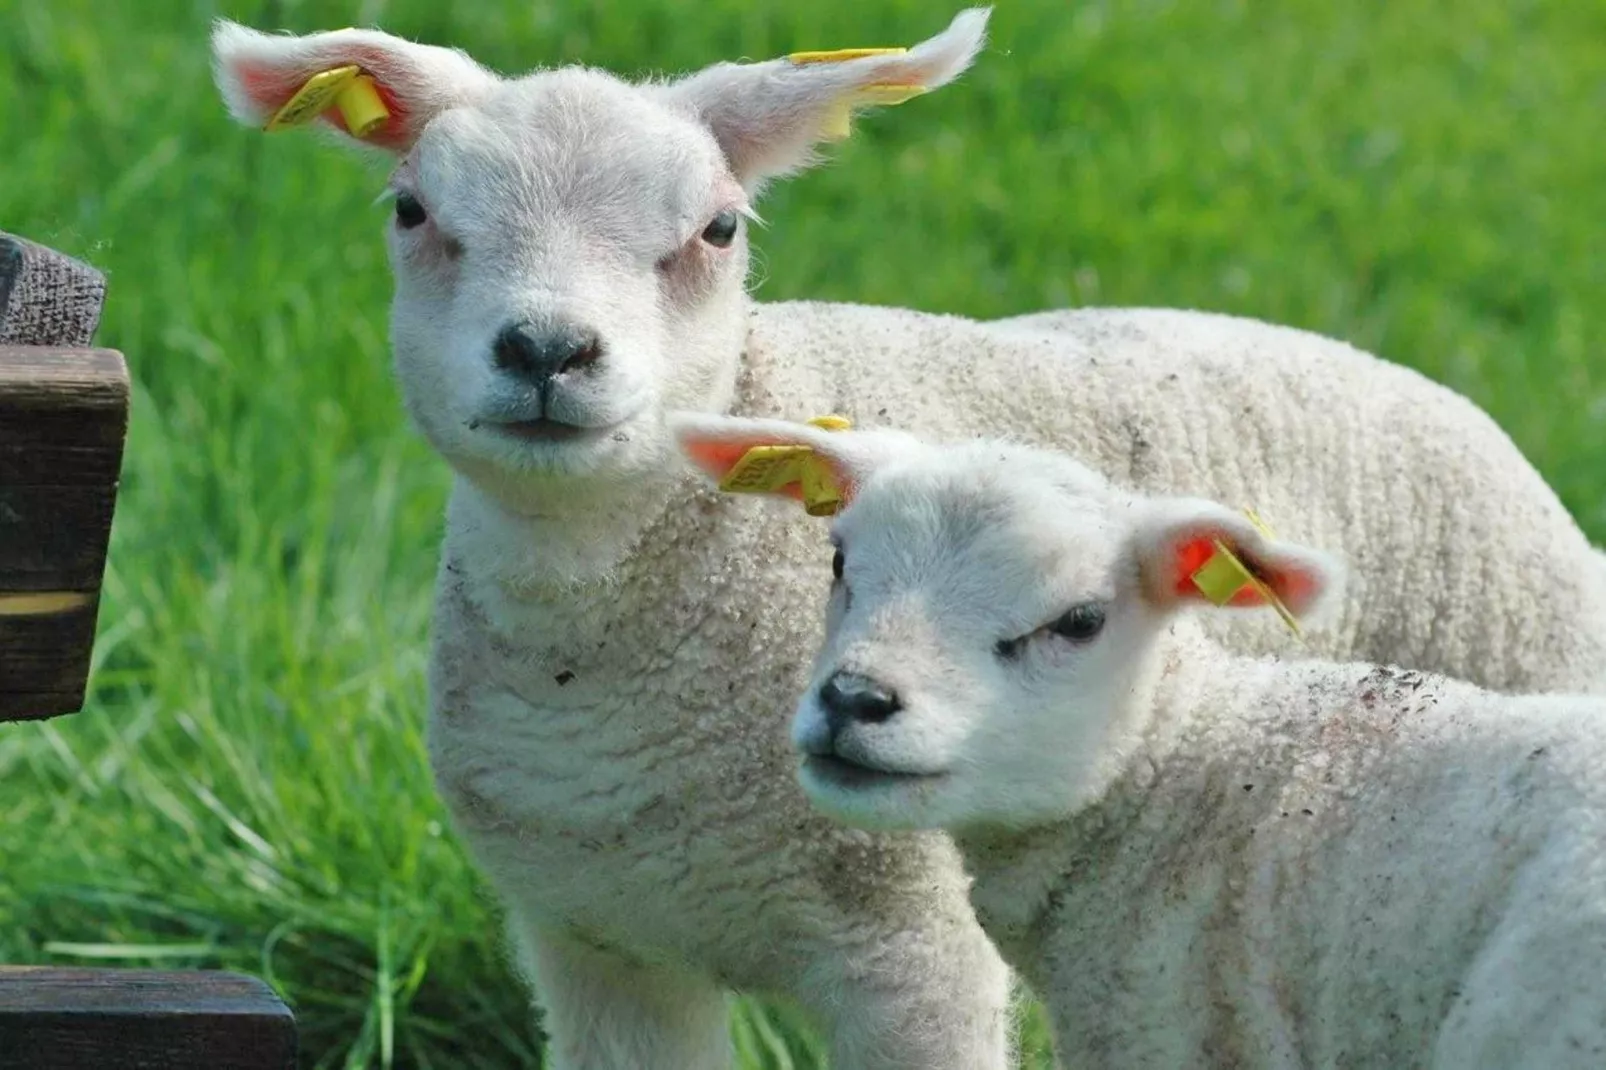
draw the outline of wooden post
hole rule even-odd
[[[0,967],[0,1066],[22,1070],[293,1070],[298,1040],[292,1014],[263,981],[224,972]]]
[[[128,416],[129,382],[123,358],[115,351],[89,348],[106,292],[103,277],[91,267],[38,245],[0,233],[0,721],[48,717],[78,711],[83,705]]]

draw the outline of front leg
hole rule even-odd
[[[616,956],[514,921],[512,926],[522,968],[533,984],[548,1039],[546,1066],[554,1070],[723,1070],[732,1065],[725,992],[704,976],[633,964]]]
[[[967,917],[938,917],[912,918],[907,928],[886,930],[876,939],[840,947],[816,962],[805,987],[804,1002],[819,1016],[830,1044],[833,1070],[1006,1070],[1015,1064],[1010,972],[975,922]]]

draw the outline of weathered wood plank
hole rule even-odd
[[[0,346],[0,722],[72,712],[82,706],[127,424],[129,383],[124,359],[114,351]],[[31,597],[43,593],[62,595],[53,601]],[[61,601],[80,601],[63,609]]]
[[[49,411],[126,408],[128,393],[127,365],[116,350],[62,346],[27,346],[0,344],[0,386],[18,407]]]
[[[22,591],[61,590],[93,591],[100,586],[117,486],[13,486],[0,476],[0,595]]]
[[[11,1070],[290,1070],[295,1064],[297,1041],[293,1015],[266,984],[257,979],[222,971],[169,971],[0,967],[0,1065]]]
[[[0,346],[0,396],[4,414],[0,421],[0,486],[53,485],[57,486],[116,485],[129,405],[129,380],[123,357],[114,351]]]
[[[90,594],[86,603],[64,609],[18,614],[6,612],[13,595],[0,602],[0,721],[36,719],[81,709],[85,695],[98,613],[98,597]],[[83,595],[79,592],[61,592],[66,595]]]
[[[97,327],[104,302],[106,285],[104,276],[89,265],[48,248],[8,234],[0,233],[0,344],[29,345],[88,346]]]

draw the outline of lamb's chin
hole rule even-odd
[[[628,433],[619,427],[597,428],[563,428],[520,427],[516,428],[497,428],[494,432],[501,440],[497,451],[502,462],[512,472],[535,472],[562,475],[591,476],[599,474],[612,466],[616,455],[629,443]]]

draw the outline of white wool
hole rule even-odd
[[[538,991],[557,1066],[717,1067],[724,1056],[723,988],[781,992],[809,1007],[826,1028],[836,1067],[989,1070],[1006,1064],[1007,973],[971,914],[953,844],[939,834],[888,837],[841,830],[812,813],[795,784],[784,722],[820,633],[814,606],[831,557],[821,525],[757,501],[720,499],[680,472],[666,414],[682,409],[802,418],[826,411],[943,434],[1013,431],[1073,448],[1112,474],[1244,501],[1300,535],[1333,545],[1359,560],[1361,591],[1317,646],[1332,653],[1398,651],[1405,660],[1510,686],[1573,684],[1606,660],[1576,625],[1602,607],[1602,569],[1550,492],[1492,423],[1458,397],[1334,342],[1245,322],[1168,312],[1081,313],[995,325],[845,305],[753,304],[744,292],[752,202],[765,180],[807,163],[838,110],[867,85],[950,82],[981,46],[985,14],[971,12],[910,53],[804,66],[774,59],[635,86],[602,71],[570,67],[502,80],[456,54],[370,31],[269,38],[226,24],[215,37],[217,79],[238,118],[258,123],[312,72],[353,61],[375,76],[400,107],[376,143],[398,156],[390,184],[414,224],[387,228],[396,288],[392,325],[398,376],[415,423],[457,474],[440,574],[431,680],[431,760],[462,837],[495,883]],[[568,338],[595,337],[597,358],[536,385],[507,371],[500,341],[517,327],[528,359],[563,359]],[[728,246],[708,239],[733,213],[741,222]],[[1244,648],[1267,648],[1276,633],[1249,628]]]
[[[1321,555],[1265,539],[1212,504],[1127,496],[1070,461],[998,445],[944,450],[916,447],[896,462],[858,465],[859,496],[835,526],[845,558],[813,684],[796,712],[806,788],[821,808],[856,826],[950,829],[975,880],[970,896],[990,937],[1049,1007],[1059,1056],[1067,1066],[1361,1066],[1586,1070],[1606,1063],[1606,701],[1590,696],[1507,696],[1431,674],[1374,665],[1248,658],[1227,652],[1178,614],[1168,556],[1176,538],[1214,530],[1266,574],[1299,572],[1320,587],[1340,571]],[[870,718],[826,699],[821,688],[849,671],[857,694],[897,695],[897,712]],[[1100,604],[1102,629],[1089,638],[1032,630],[1070,605]],[[1004,657],[993,639],[1025,632],[1030,637]]]

